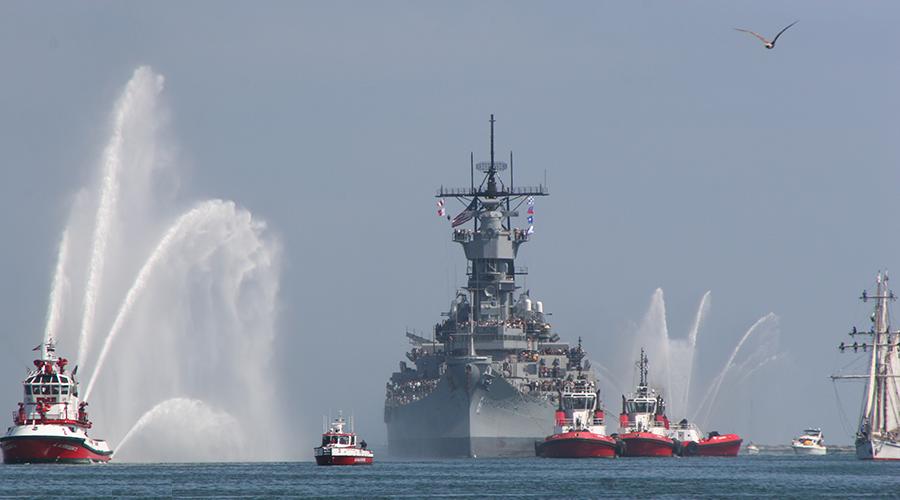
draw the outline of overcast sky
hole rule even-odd
[[[864,386],[839,383],[839,399],[828,376],[855,359],[834,349],[854,324],[867,329],[868,307],[857,299],[884,268],[900,270],[897,211],[900,134],[900,5],[890,2],[4,2],[0,4],[0,197],[4,216],[0,220],[0,409],[15,410],[31,351],[42,339],[60,240],[80,191],[93,187],[112,131],[114,106],[138,67],[147,66],[165,82],[156,102],[164,123],[158,132],[169,153],[183,207],[213,198],[229,200],[267,224],[266,235],[278,242],[280,283],[270,364],[262,367],[277,387],[276,417],[288,424],[285,447],[272,458],[308,459],[325,413],[353,412],[357,431],[371,443],[387,442],[382,416],[385,383],[409,349],[406,328],[429,334],[466,276],[463,249],[450,241],[450,224],[436,215],[434,192],[441,186],[468,186],[470,152],[478,162],[489,158],[489,116],[494,113],[497,156],[514,154],[516,185],[548,184],[550,196],[537,200],[533,240],[520,248],[518,263],[530,272],[519,284],[544,305],[555,331],[572,344],[581,336],[593,364],[617,370],[622,387],[601,387],[611,410],[631,382],[640,330],[662,288],[669,337],[686,338],[706,292],[709,306],[699,330],[692,392],[705,393],[750,328],[771,313],[755,346],[774,359],[752,373],[732,372],[706,425],[764,444],[787,444],[807,426],[821,427],[829,444],[852,444],[841,411],[855,427]],[[105,414],[95,414],[92,435],[118,445],[117,429]],[[740,27],[770,38],[799,18],[770,51]],[[60,355],[75,359],[75,334],[60,338]],[[237,356],[228,367],[240,375],[247,360]],[[175,386],[170,397],[201,398]]]

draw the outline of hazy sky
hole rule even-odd
[[[636,359],[634,337],[661,287],[670,337],[685,339],[707,290],[710,308],[698,332],[693,391],[706,391],[748,329],[772,312],[764,347],[779,356],[751,375],[733,380],[710,427],[767,444],[786,444],[808,426],[822,427],[828,443],[851,444],[829,375],[855,358],[835,351],[853,325],[867,328],[868,305],[856,300],[883,268],[900,270],[897,210],[900,140],[900,4],[888,2],[0,2],[0,202],[5,215],[0,222],[0,409],[8,420],[20,398],[24,367],[42,337],[60,240],[78,191],[93,184],[111,129],[113,106],[137,68],[146,65],[166,80],[159,99],[167,120],[162,130],[185,204],[214,197],[232,201],[264,222],[282,245],[280,290],[270,373],[279,386],[277,410],[288,424],[289,458],[308,459],[324,414],[342,409],[355,415],[356,429],[373,444],[387,441],[382,412],[385,383],[407,350],[406,328],[429,333],[466,277],[462,248],[450,241],[450,224],[436,215],[434,192],[441,186],[468,186],[470,151],[478,162],[489,158],[489,114],[496,115],[496,154],[504,159],[514,152],[516,185],[548,184],[551,196],[537,200],[533,241],[521,247],[517,264],[529,268],[526,287],[544,306],[557,333],[573,344],[580,335],[595,367]],[[855,427],[863,389],[861,384],[839,384],[842,409]],[[753,30],[768,38],[798,19],[771,50],[738,28]],[[602,387],[613,411],[622,388]],[[59,349],[72,360],[76,349],[71,336]],[[618,378],[630,387],[633,373],[619,371]],[[103,439],[103,423],[98,420],[91,434]],[[243,360],[234,358],[231,369],[240,374]]]

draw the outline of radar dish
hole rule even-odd
[[[489,172],[491,168],[491,162],[480,162],[476,164],[476,169],[483,172]],[[503,171],[507,168],[507,164],[505,162],[495,161],[493,164],[495,172]]]

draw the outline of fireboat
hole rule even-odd
[[[671,439],[682,442],[683,448],[681,456],[737,456],[743,440],[735,433],[721,435],[716,431],[712,431],[705,437],[696,424],[688,422],[686,418],[677,424],[671,425],[668,434]]]
[[[535,442],[535,451],[537,456],[549,458],[580,458],[597,457],[612,458],[617,456],[617,447],[624,449],[624,444],[606,435],[606,427],[604,423],[599,391],[594,392],[594,383],[583,379],[567,382],[566,390],[560,394],[559,407],[556,413],[555,432],[544,440]]]
[[[620,416],[618,439],[622,440],[625,444],[623,456],[650,456],[669,457],[681,454],[681,443],[668,437],[669,423],[665,413],[666,405],[662,397],[648,383],[648,360],[642,347],[640,357],[640,361],[636,364],[640,371],[640,381],[635,393],[626,398],[623,394],[623,407]]]
[[[24,400],[13,414],[14,424],[0,440],[4,464],[27,463],[91,463],[108,462],[113,454],[105,440],[94,440],[87,434],[92,425],[85,409],[88,403],[78,399],[78,383],[75,378],[76,369],[71,373],[66,372],[67,359],[56,357],[55,344],[51,338],[41,346],[41,359],[34,361],[35,369],[29,373],[24,383]]]
[[[322,445],[313,449],[317,465],[372,465],[374,458],[374,452],[368,450],[365,440],[357,441],[357,436],[354,432],[346,433],[343,429],[347,422],[341,415],[333,421],[331,428],[322,435]]]

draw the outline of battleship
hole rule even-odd
[[[535,444],[553,433],[559,395],[569,381],[582,380],[593,383],[596,379],[579,341],[577,347],[561,341],[548,322],[541,301],[532,300],[530,290],[522,291],[516,279],[527,274],[526,268],[515,266],[518,249],[533,236],[533,206],[535,198],[550,195],[545,185],[519,188],[513,185],[512,153],[508,164],[494,159],[494,118],[491,114],[490,161],[474,164],[474,154],[470,162],[471,187],[438,189],[439,215],[446,215],[443,201],[456,198],[466,208],[452,220],[452,240],[462,245],[467,261],[467,285],[460,289],[441,322],[434,325],[431,339],[407,330],[406,335],[413,347],[405,354],[412,366],[401,360],[399,371],[392,374],[387,385],[384,419],[387,426],[389,454],[400,457],[475,457],[534,456]],[[528,227],[513,228],[512,220],[519,217],[519,208],[527,212]],[[484,174],[481,184],[475,185],[475,169]],[[502,179],[508,167],[508,185]]]

